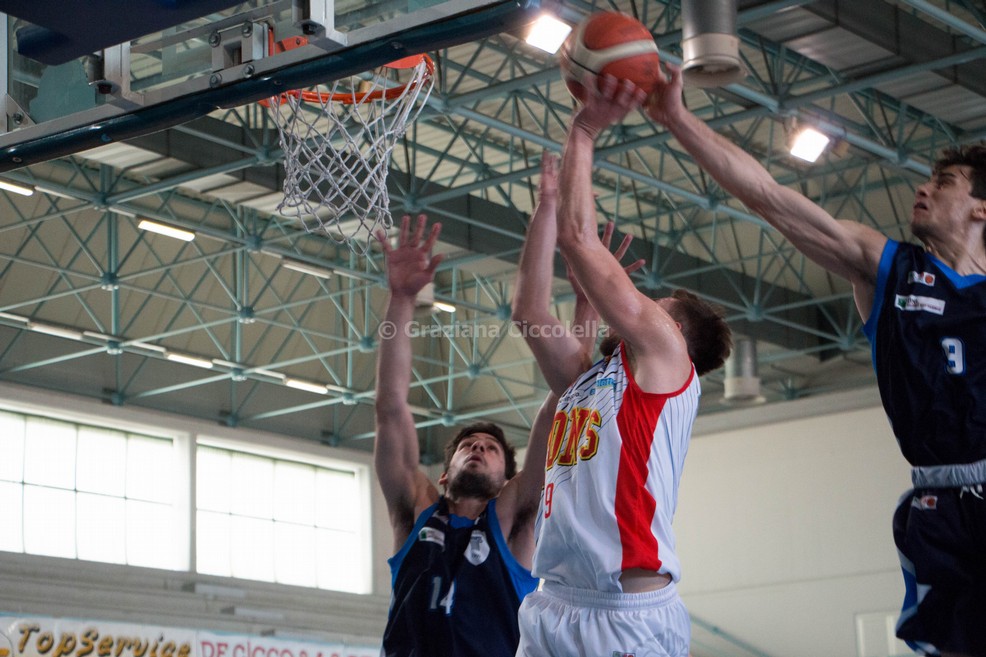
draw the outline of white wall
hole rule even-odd
[[[855,393],[699,418],[686,461],[675,524],[683,571],[680,591],[692,615],[722,628],[768,655],[808,657],[856,656],[856,614],[872,612],[896,613],[901,604],[903,588],[890,522],[900,495],[910,486],[909,468],[899,452],[875,391]]]

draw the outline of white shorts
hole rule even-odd
[[[690,641],[690,619],[673,582],[658,591],[634,594],[622,593],[606,593],[590,590],[570,588],[545,581],[542,589],[525,596],[519,611],[520,641],[516,657],[688,657]]]

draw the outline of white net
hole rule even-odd
[[[389,65],[410,79],[396,83],[381,72],[366,78],[349,78],[337,81],[320,91],[294,92],[271,98],[268,105],[278,127],[285,168],[284,196],[277,211],[287,217],[300,219],[307,231],[323,233],[363,256],[369,248],[376,228],[388,229],[392,226],[387,185],[390,155],[396,143],[423,108],[434,84],[432,61],[422,55],[417,64],[409,68],[397,68],[397,63]]]

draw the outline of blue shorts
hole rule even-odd
[[[905,581],[905,598],[896,634],[918,653],[934,655],[944,652],[963,653],[980,657],[986,656],[986,521],[986,485],[979,483],[945,487],[927,486],[927,481],[915,476],[915,488],[904,495],[894,515],[893,530]]]

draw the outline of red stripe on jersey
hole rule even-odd
[[[624,350],[623,368],[627,377],[627,386],[624,392],[617,418],[617,423],[622,443],[616,489],[615,512],[622,545],[622,569],[637,568],[659,572],[662,564],[659,554],[660,547],[651,527],[656,507],[656,501],[647,487],[649,457],[658,422],[669,398],[681,393],[680,391],[667,395],[643,392],[637,385],[626,359]],[[681,390],[689,386],[694,372]]]

